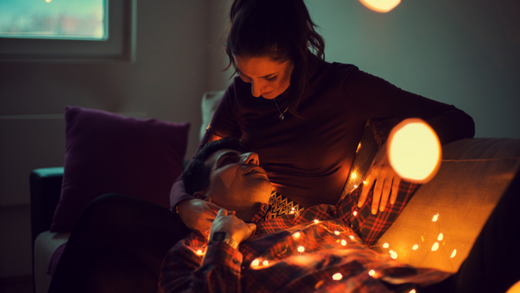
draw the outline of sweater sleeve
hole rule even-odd
[[[354,67],[349,70],[343,82],[342,86],[349,101],[353,104],[354,112],[361,119],[366,120],[372,118],[395,118],[402,120],[409,118],[420,118],[426,121],[436,132],[440,140],[443,145],[456,140],[473,137],[475,131],[475,127],[473,119],[463,111],[453,106],[426,98],[401,89],[382,79],[361,71]]]
[[[234,82],[228,88],[224,94],[215,111],[211,121],[195,153],[192,155],[192,160],[195,156],[206,143],[226,137],[232,136],[236,136],[240,137],[241,132],[237,122],[236,123],[234,112],[234,101],[235,97],[234,92]],[[193,198],[194,197],[186,192],[181,174],[176,180],[173,185],[170,192],[170,205],[173,211],[179,202],[184,200]]]
[[[226,292],[237,293],[241,291],[240,284],[241,265],[243,260],[242,254],[236,249],[225,243],[220,243],[209,245],[203,259],[188,247],[181,241],[173,248],[164,259],[159,281],[159,290],[161,293],[178,292]]]

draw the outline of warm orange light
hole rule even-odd
[[[437,242],[435,242],[432,247],[431,250],[433,251],[437,251],[439,247],[439,243]]]
[[[196,254],[200,256],[204,255],[204,252],[200,249],[198,250],[197,250]]]
[[[341,239],[341,244],[342,246],[346,246],[347,245],[347,241],[343,239],[342,241]]]
[[[260,260],[258,259],[256,259],[252,261],[251,266],[258,266],[260,262]]]
[[[397,252],[396,252],[392,250],[388,251],[390,252],[390,257],[393,259],[397,259],[398,255]]]
[[[389,248],[389,243],[385,243],[381,246],[384,248]]]
[[[439,214],[435,214],[432,219],[432,222],[436,222],[438,220]]]
[[[419,244],[414,244],[412,248],[412,250],[417,250],[419,246],[417,245]]]
[[[373,270],[370,270],[368,274],[373,277],[377,274],[376,273],[375,270],[371,269]]]
[[[438,138],[434,131],[427,123],[420,119],[414,118],[404,120],[392,129],[388,141],[388,155],[390,163],[396,172],[405,180],[418,183],[425,183],[431,180],[435,175],[439,169],[442,156],[441,146]]]
[[[298,252],[303,253],[305,250],[306,249],[302,246],[299,246],[297,249]]]
[[[340,231],[334,231],[335,236],[336,235],[340,235]]]
[[[450,258],[454,258],[456,255],[457,251],[458,250],[454,249],[450,257]]]
[[[437,240],[440,241],[444,240],[443,239],[443,233],[440,233],[438,236]]]
[[[338,281],[342,279],[343,277],[341,273],[337,273],[333,275],[332,278],[334,280]]]
[[[299,232],[295,232],[293,235],[294,238],[297,239],[301,236],[301,233]]]
[[[268,260],[264,260],[262,263],[262,265],[267,266],[269,264]]]
[[[400,2],[400,0],[360,0],[360,2],[368,8],[372,10],[377,12],[384,13],[388,12],[396,7]]]
[[[520,280],[516,282],[513,286],[508,289],[506,293],[519,293],[520,291]]]

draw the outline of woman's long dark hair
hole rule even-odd
[[[298,116],[297,109],[300,99],[308,85],[307,68],[308,64],[307,47],[312,48],[320,59],[324,60],[324,50],[325,46],[323,38],[315,31],[316,25],[311,19],[303,0],[234,0],[230,10],[230,26],[226,44],[226,52],[229,58],[229,63],[226,69],[235,65],[233,55],[248,57],[268,56],[273,60],[282,62],[290,59],[294,64],[289,91],[288,109],[293,115]]]

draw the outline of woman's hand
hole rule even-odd
[[[238,244],[247,239],[254,233],[256,229],[256,225],[253,223],[246,223],[242,220],[236,217],[234,211],[229,212],[225,209],[220,209],[215,219],[211,228],[211,235],[216,232],[224,232],[229,233],[230,237]]]
[[[375,185],[373,195],[373,200],[371,210],[372,214],[376,214],[379,206],[379,211],[384,211],[386,205],[390,195],[390,204],[394,205],[398,194],[398,188],[402,178],[396,173],[390,164],[387,153],[386,142],[379,150],[375,157],[364,181],[364,185],[358,203],[358,207],[362,207],[366,200],[368,194],[375,182]]]
[[[204,200],[198,199],[188,199],[180,202],[177,206],[177,210],[179,215],[181,219],[187,227],[194,231],[199,231],[203,236],[209,237],[209,233],[210,229],[220,207],[210,202]]]

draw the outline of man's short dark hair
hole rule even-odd
[[[210,181],[209,177],[211,168],[205,165],[205,161],[213,154],[218,151],[224,149],[230,149],[243,152],[243,147],[239,139],[234,137],[230,137],[207,143],[196,155],[190,163],[185,168],[182,175],[186,192],[191,195],[195,194],[195,192],[203,190],[209,186]]]

